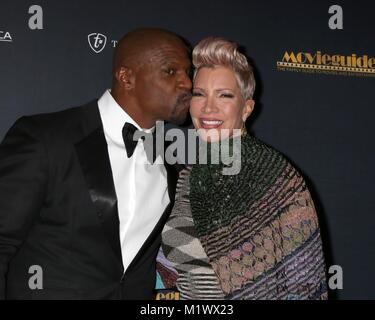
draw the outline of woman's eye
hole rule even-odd
[[[234,97],[233,94],[227,93],[222,93],[220,96],[224,98],[233,98]]]
[[[194,92],[193,91],[192,96],[201,96],[203,95],[199,92]]]

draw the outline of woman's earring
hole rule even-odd
[[[247,131],[245,123],[246,121],[247,120],[243,121],[243,124],[241,130],[241,136],[243,137],[247,135]]]

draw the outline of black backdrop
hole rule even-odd
[[[328,266],[335,264],[343,268],[343,290],[336,290],[332,296],[341,299],[375,298],[374,278],[375,262],[375,201],[373,184],[375,180],[373,134],[375,74],[328,74],[319,70],[311,73],[298,69],[278,70],[276,61],[282,61],[285,52],[321,53],[375,57],[375,3],[371,1],[210,1],[124,1],[108,0],[104,1],[76,0],[54,1],[0,0],[0,38],[13,41],[0,41],[0,140],[19,115],[55,111],[81,104],[101,95],[111,82],[111,58],[113,50],[112,40],[117,40],[126,32],[139,26],[156,26],[173,30],[194,44],[205,36],[214,35],[226,37],[242,44],[255,65],[258,84],[256,99],[256,111],[250,124],[251,130],[260,138],[285,154],[305,174],[318,209]],[[331,30],[328,26],[329,17],[328,8],[332,5],[340,5],[343,10],[343,30]],[[30,30],[28,22],[31,16],[28,12],[30,5],[39,5],[43,10],[43,30]],[[100,53],[95,53],[89,46],[88,35],[92,33],[101,33],[107,37],[107,44]]]

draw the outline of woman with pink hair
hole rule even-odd
[[[252,69],[244,55],[239,52],[236,44],[221,38],[205,38],[193,49],[193,62],[195,69],[193,90],[190,111],[194,126],[211,147],[220,149],[223,141],[240,138],[241,149],[241,168],[237,174],[223,175],[224,163],[196,164],[188,167],[180,173],[175,203],[171,215],[164,228],[162,249],[166,258],[175,271],[173,278],[181,299],[327,299],[327,291],[323,252],[317,215],[311,196],[303,178],[284,156],[246,131],[245,122],[254,109],[254,99],[255,81]],[[215,138],[209,133],[216,130],[219,134]]]

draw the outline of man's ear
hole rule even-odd
[[[133,72],[130,68],[122,66],[116,70],[114,75],[120,86],[127,90],[132,90],[130,89],[134,88],[134,79]]]
[[[251,99],[247,99],[249,100],[246,100],[245,105],[243,110],[242,119],[245,122],[248,117],[250,116],[253,111],[255,103],[255,101]]]

